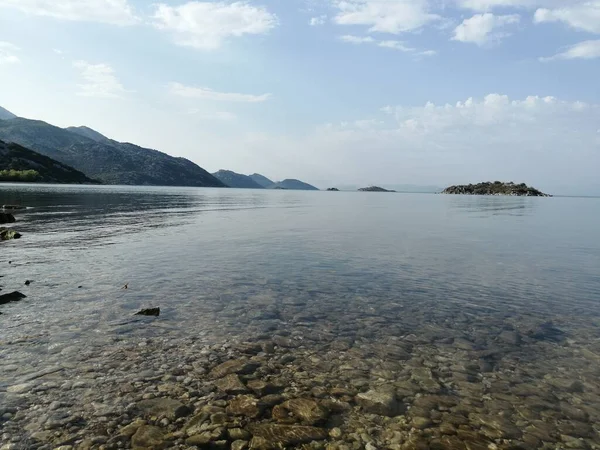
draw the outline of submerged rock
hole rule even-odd
[[[7,240],[18,239],[22,237],[22,235],[16,231],[12,229],[6,228],[0,228],[0,240]]]
[[[240,395],[232,400],[227,408],[227,413],[232,415],[249,417],[250,418],[256,418],[260,416],[265,407],[265,405],[259,401],[259,399],[249,395]]]
[[[301,422],[310,425],[312,425],[323,422],[328,418],[329,413],[327,409],[320,405],[315,401],[311,399],[301,398],[296,399],[292,399],[274,407],[272,414],[274,419],[281,423],[290,423]]]
[[[354,400],[368,413],[392,417],[398,413],[399,409],[399,403],[394,392],[391,390],[371,390],[365,393],[359,393]]]
[[[167,444],[165,441],[165,434],[161,428],[154,426],[142,425],[137,429],[136,433],[132,436],[131,445],[134,450],[145,450],[149,449],[158,450],[165,448]]]
[[[190,415],[192,410],[179,401],[168,398],[156,398],[154,399],[142,400],[137,405],[137,409],[144,414],[149,416],[166,417],[173,420]]]
[[[13,223],[15,222],[15,217],[12,215],[13,214],[0,212],[0,224]]]
[[[264,449],[279,448],[278,446],[283,446],[292,445],[327,439],[328,434],[327,430],[315,427],[307,426],[280,425],[274,424],[253,424],[248,426],[248,429],[254,437],[251,442],[251,449]]]
[[[230,374],[221,379],[217,380],[215,384],[218,388],[224,392],[231,394],[242,394],[248,392],[248,390],[244,384],[241,381],[238,375],[234,374]]]
[[[227,361],[217,366],[211,370],[210,375],[213,378],[221,378],[227,375],[232,374],[249,374],[253,372],[258,368],[259,364],[252,362],[245,359],[237,359],[233,360]]]
[[[160,308],[155,308],[143,309],[134,315],[152,316],[157,317],[160,315]]]
[[[5,304],[12,302],[16,302],[22,299],[27,297],[27,296],[17,291],[16,291],[6,294],[0,295],[0,305]]]

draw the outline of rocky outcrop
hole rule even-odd
[[[17,291],[16,291],[6,294],[0,295],[0,305],[6,304],[9,303],[19,301],[27,296]]]
[[[0,224],[14,223],[15,221],[15,217],[12,215],[13,214],[0,212]]]
[[[327,191],[335,192],[339,192],[339,189],[337,188],[328,188]]]
[[[7,240],[18,239],[22,237],[22,235],[18,232],[12,229],[0,227],[0,240],[5,241]]]
[[[371,187],[367,187],[358,189],[358,191],[365,192],[397,192],[393,190],[388,190],[381,187],[375,186],[369,186]]]
[[[158,317],[160,314],[160,308],[157,307],[155,308],[142,309],[137,313],[135,315],[149,316]]]
[[[525,183],[517,184],[510,182],[506,183],[498,181],[492,182],[486,182],[475,184],[450,186],[441,193],[446,194],[471,195],[516,196],[541,197],[552,197],[532,187],[527,186]]]

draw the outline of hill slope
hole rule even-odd
[[[144,148],[128,143],[120,143],[115,141],[99,142],[77,133],[57,127],[41,121],[17,118],[10,120],[0,120],[0,140],[15,142],[84,172],[88,176],[108,184],[153,185],[224,187],[223,183],[195,164],[187,159],[174,157],[158,151]]]
[[[256,189],[264,189],[264,186],[260,185],[249,176],[241,174],[236,173],[232,171],[225,170],[221,170],[217,172],[212,174],[214,176],[226,185],[233,188]]]
[[[92,129],[85,126],[81,126],[77,127],[68,127],[64,129],[66,130],[79,135],[93,140],[97,142],[112,143],[110,139],[98,132]]]
[[[288,179],[275,183],[267,188],[272,189],[278,189],[299,190],[319,190],[319,189],[311,185],[295,179]]]
[[[23,147],[17,144],[0,141],[0,181],[25,181],[51,183],[97,183],[75,169],[50,158]]]
[[[9,111],[1,107],[0,108],[0,120],[9,120],[18,117]]]
[[[248,176],[257,183],[265,188],[267,188],[276,183],[264,176],[260,174],[255,173],[251,175]]]

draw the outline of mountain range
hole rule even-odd
[[[253,188],[317,190],[317,188],[301,181],[290,179],[274,182],[259,174],[248,176],[225,170],[212,174],[185,158],[171,156],[163,152],[113,140],[86,126],[60,128],[39,120],[32,120],[19,117],[0,106],[0,139],[7,142],[13,142],[82,172],[87,176],[106,184],[149,185]]]
[[[71,167],[14,143],[6,143],[0,140],[0,181],[14,181],[31,182],[54,183],[69,183],[90,184],[98,182],[89,178],[84,174]]]
[[[256,189],[275,189],[298,190],[319,190],[318,188],[302,181],[294,179],[287,179],[279,182],[275,182],[260,174],[245,175],[226,170],[221,170],[212,174],[214,176],[228,186],[233,188]]]

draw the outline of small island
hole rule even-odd
[[[517,184],[510,182],[506,183],[498,181],[493,182],[484,182],[476,184],[450,186],[441,193],[445,194],[468,195],[519,196],[538,197],[551,197],[551,195],[546,194],[532,187],[527,186],[525,183]]]
[[[367,187],[358,189],[358,191],[365,192],[397,192],[393,190],[389,190],[376,186],[369,186],[371,187]]]
[[[338,192],[339,192],[339,189],[334,187],[332,188],[328,188],[327,191]]]

